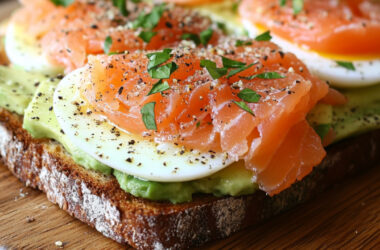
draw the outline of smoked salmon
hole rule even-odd
[[[242,18],[251,22],[257,26],[269,30],[280,37],[306,48],[322,53],[326,53],[339,55],[380,57],[380,2],[375,0],[304,0],[302,9],[296,11],[300,13],[296,13],[291,1],[265,0],[243,0],[240,5],[239,12]],[[281,6],[280,2],[284,2],[284,6]]]
[[[232,39],[225,39],[215,46],[206,48],[190,46],[186,43],[180,43],[177,48],[151,51],[137,51],[127,54],[107,56],[101,55],[89,57],[89,81],[82,86],[81,93],[90,105],[116,125],[126,131],[159,141],[170,141],[191,149],[214,152],[224,151],[234,160],[244,160],[246,167],[255,173],[257,182],[264,191],[271,195],[277,194],[308,174],[326,155],[320,138],[306,121],[306,115],[328,92],[328,85],[310,74],[305,65],[292,54],[282,52],[280,48],[271,42],[239,41]]]
[[[210,20],[188,9],[160,4],[154,6],[142,3],[135,4],[131,2],[128,3],[128,14],[122,12],[109,1],[74,0],[69,6],[56,6],[51,0],[21,0],[23,7],[13,15],[12,21],[23,26],[30,35],[38,39],[40,45],[53,64],[63,66],[69,72],[84,65],[87,61],[87,55],[105,53],[105,46],[109,47],[107,52],[119,53],[141,49],[157,49],[174,46],[183,39],[183,35],[198,35],[204,32],[208,35],[207,43],[214,44],[222,33]],[[108,38],[109,44],[105,45]]]

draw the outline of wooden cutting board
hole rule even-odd
[[[203,249],[258,249],[301,248],[305,249],[326,248],[341,248],[345,249],[374,248],[380,249],[380,166],[354,178],[349,179],[313,200],[285,213],[281,214],[262,224],[237,233],[226,239],[210,243]],[[95,230],[72,217],[47,200],[44,193],[26,187],[14,177],[6,167],[0,165],[0,248],[56,248],[55,243],[60,240],[66,249],[116,249],[122,246],[103,236]]]

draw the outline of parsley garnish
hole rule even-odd
[[[230,71],[227,76],[227,78],[229,78],[247,69],[256,64],[258,63],[253,63],[251,64],[250,64],[246,66],[241,67]]]
[[[143,31],[137,36],[140,37],[144,42],[149,43],[152,38],[157,34],[157,32],[151,31]]]
[[[270,36],[270,31],[267,31],[255,37],[255,40],[258,41],[270,41],[272,38],[271,34]]]
[[[156,52],[147,54],[147,56],[149,60],[148,66],[148,70],[149,70],[165,62],[171,58],[171,54],[172,49],[165,49],[161,52]]]
[[[352,62],[338,61],[335,62],[340,66],[352,71],[355,71],[356,69]]]
[[[222,59],[223,67],[228,68],[239,68],[246,65],[246,63],[238,61],[233,60],[222,56]]]
[[[252,45],[252,41],[247,40],[249,41],[237,40],[235,44],[236,47],[250,45]]]
[[[260,101],[261,96],[254,91],[248,88],[246,88],[244,89],[238,93],[238,97],[247,102],[252,103],[256,103]]]
[[[233,103],[234,103],[239,107],[245,111],[249,113],[254,116],[255,116],[253,111],[249,108],[245,102],[241,102],[233,101]]]
[[[137,28],[139,27],[151,30],[156,27],[161,18],[163,13],[165,9],[165,4],[161,4],[159,5],[154,7],[150,13],[144,14],[146,13],[141,13],[138,17],[133,23],[133,28]]]
[[[200,39],[197,34],[189,33],[186,33],[182,34],[181,38],[184,40],[191,40],[197,45],[199,45],[201,41],[200,40]]]
[[[109,54],[110,53],[110,49],[112,45],[113,41],[112,42],[112,37],[108,36],[107,36],[104,42],[103,48],[105,53],[105,54]]]
[[[225,34],[227,34],[227,28],[225,23],[221,22],[218,22],[216,23],[218,28]]]
[[[304,1],[302,0],[292,0],[293,11],[294,15],[295,15],[299,14],[302,10],[303,9]]]
[[[170,78],[170,76],[178,67],[176,63],[172,62],[169,63],[162,66],[156,67],[155,67],[149,70],[148,71],[151,77],[155,79],[166,79]]]
[[[212,61],[208,60],[201,60],[200,65],[202,67],[206,67],[207,70],[212,77],[213,79],[217,79],[223,76],[227,73],[227,69],[225,68],[217,68],[216,63]]]
[[[213,34],[213,30],[210,28],[209,28],[205,30],[200,33],[200,41],[202,45],[206,46],[210,40]]]
[[[119,9],[121,14],[124,16],[128,16],[129,13],[127,9],[127,4],[126,6],[127,1],[125,0],[112,0],[113,4],[113,5]]]
[[[199,128],[200,126],[200,122],[199,120],[196,124],[196,128]]]
[[[51,0],[51,2],[57,6],[62,6],[66,7],[70,5],[75,1],[73,0]]]
[[[161,79],[156,83],[155,83],[150,91],[147,95],[148,96],[156,93],[160,93],[166,90],[170,89],[170,87],[167,81],[162,81],[162,79]]]
[[[284,78],[286,77],[276,72],[267,72],[259,74],[258,74],[247,77],[240,77],[244,79],[251,80],[255,78],[266,79],[279,79]]]
[[[150,130],[157,130],[157,128],[155,120],[155,114],[154,110],[156,102],[151,102],[146,104],[145,104],[140,111],[142,116],[142,119],[146,128]]]
[[[299,14],[302,10],[304,5],[304,0],[292,0],[292,2],[293,14],[295,15]],[[284,6],[286,5],[286,0],[279,0],[279,5],[283,7]]]
[[[330,130],[331,126],[331,124],[318,124],[318,125],[314,127],[314,129],[318,135],[319,135],[322,140],[323,140],[326,135],[327,135]]]

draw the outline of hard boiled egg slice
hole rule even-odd
[[[233,161],[229,158],[227,153],[204,152],[200,152],[196,150],[187,150],[172,143],[156,143],[150,138],[146,139],[129,133],[118,128],[103,117],[95,113],[91,107],[85,106],[85,102],[81,99],[79,88],[81,84],[86,84],[87,79],[88,69],[85,67],[76,70],[66,76],[59,84],[55,92],[53,100],[54,104],[54,112],[63,131],[75,145],[99,161],[113,168],[123,172],[143,179],[155,181],[166,182],[188,181],[205,177],[210,175],[230,165]]]
[[[351,61],[355,67],[355,70],[350,70],[338,65],[336,61],[330,58],[324,57],[317,53],[302,48],[272,33],[272,41],[282,47],[284,51],[293,53],[301,60],[305,63],[308,68],[312,73],[329,82],[336,87],[360,87],[377,84],[380,82],[380,59],[370,60],[361,60]],[[243,24],[248,31],[250,37],[255,37],[263,31],[247,20],[242,20]]]
[[[12,21],[8,26],[6,33],[5,40],[5,50],[8,57],[11,63],[24,69],[25,70],[38,72],[50,75],[55,75],[63,72],[63,67],[58,66],[54,65],[49,61],[47,56],[39,45],[37,40],[33,36],[29,35],[26,29],[21,25]]]

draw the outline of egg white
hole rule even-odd
[[[202,178],[210,175],[224,168],[234,162],[228,158],[228,153],[220,153],[200,152],[196,150],[184,150],[182,146],[177,146],[173,143],[157,143],[151,140],[147,140],[117,128],[101,115],[95,113],[91,108],[87,107],[85,112],[81,113],[77,110],[83,103],[80,96],[79,89],[80,84],[85,84],[86,80],[87,68],[85,67],[76,70],[66,76],[58,85],[54,95],[53,102],[54,111],[58,121],[64,133],[68,136],[72,143],[99,161],[113,168],[123,172],[143,179],[155,181],[166,182],[188,181]]]
[[[338,65],[334,60],[322,56],[315,52],[305,50],[294,44],[271,33],[272,37],[271,41],[279,45],[284,51],[293,53],[301,60],[303,61],[311,72],[322,79],[330,82],[332,86],[349,88],[352,87],[362,87],[377,84],[380,82],[380,59],[370,60],[351,61],[356,69],[355,71],[347,69]],[[260,30],[248,20],[243,20],[243,25],[249,31],[249,36],[253,38],[260,34]]]
[[[33,36],[29,35],[25,28],[21,25],[14,22],[11,22],[8,26],[6,31],[5,42],[5,51],[11,63],[28,71],[32,71],[50,75],[56,75],[63,72],[63,67],[57,66],[50,63],[47,56],[39,46],[37,40]]]

